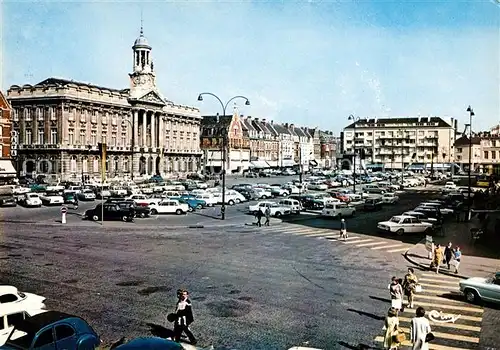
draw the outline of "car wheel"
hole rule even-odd
[[[200,204],[198,204],[196,207],[196,209],[200,210],[204,207]]]
[[[125,215],[122,216],[122,221],[125,222],[129,221],[129,217]]]
[[[398,229],[396,232],[396,233],[398,236],[402,236],[404,233],[404,229]]]
[[[235,203],[233,200],[229,200],[228,203],[230,206],[234,205]]]
[[[429,227],[425,229],[424,232],[424,233],[428,235],[429,234],[432,232],[432,228],[430,227]]]
[[[157,215],[158,213],[159,212],[155,209],[152,209],[151,212],[152,215]]]
[[[188,211],[191,212],[195,211],[194,210],[192,207],[188,207]]]
[[[262,195],[261,199],[267,199],[267,196],[266,195]]]
[[[178,215],[184,214],[183,213],[183,211],[181,209],[177,209],[175,213]]]
[[[275,215],[275,217],[281,217],[282,213],[281,215],[281,212],[276,212]]]
[[[465,298],[467,302],[472,303],[477,303],[479,300],[480,299],[477,292],[474,290],[470,289],[466,289],[464,292]]]
[[[99,216],[97,215],[93,215],[92,218],[94,221],[99,221]]]
[[[147,215],[143,212],[138,215],[142,218],[145,218],[146,216]]]
[[[240,199],[236,199],[235,201],[237,204],[241,203],[241,200]]]

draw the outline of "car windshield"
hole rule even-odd
[[[398,217],[392,217],[390,220],[390,222],[398,223],[400,222],[400,218]]]

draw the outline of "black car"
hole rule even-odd
[[[364,207],[363,207],[365,211],[376,211],[382,209],[382,207],[383,203],[382,203],[381,199],[377,198],[369,198],[365,199]]]
[[[17,204],[16,197],[13,195],[3,195],[1,196],[0,197],[0,206],[3,207],[13,207],[17,206]]]
[[[135,201],[131,200],[126,200],[118,198],[111,198],[106,201],[106,203],[111,203],[118,204],[120,207],[125,208],[132,208],[135,212],[136,217],[145,218],[145,217],[149,217],[151,211],[149,206],[145,203],[137,204]]]
[[[107,220],[121,220],[125,222],[130,222],[134,221],[135,213],[135,209],[132,207],[122,208],[119,204],[115,203],[105,203],[103,204],[99,204],[94,208],[86,211],[83,218],[96,221]]]
[[[237,191],[241,194],[248,200],[254,200],[258,199],[258,197],[255,191],[247,189],[241,188],[237,188],[236,191]]]
[[[437,208],[422,207],[418,207],[413,210],[413,211],[422,213],[426,215],[426,216],[430,218],[434,218],[438,220],[438,223],[441,223],[443,220],[443,216],[439,209]]]
[[[323,201],[307,198],[302,201],[301,202],[303,208],[307,210],[320,210],[324,209],[325,206]]]

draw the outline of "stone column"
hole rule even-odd
[[[156,148],[156,129],[155,125],[156,121],[155,114],[153,111],[151,114],[151,138],[150,136],[151,146],[152,148]]]
[[[147,111],[143,110],[142,111],[142,118],[143,122],[142,127],[142,147],[146,147],[147,145],[146,140],[147,142],[147,136],[146,138],[147,132]]]
[[[164,145],[164,141],[165,139],[163,130],[164,128],[163,120],[164,116],[160,113],[158,113],[158,147],[162,148],[166,147]]]
[[[133,110],[133,116],[132,120],[133,130],[133,143],[136,147],[138,144],[138,131],[139,127],[138,116],[138,110]]]

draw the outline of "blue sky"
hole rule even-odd
[[[218,112],[218,106],[207,97],[202,104],[197,101],[198,93],[207,91],[215,93],[225,100],[235,95],[246,95],[251,101],[251,106],[239,105],[240,114],[338,131],[347,124],[347,115],[354,114],[362,117],[419,115],[441,115],[454,116],[464,123],[467,118],[466,107],[472,105],[476,113],[475,129],[485,129],[500,122],[500,5],[496,0],[384,1],[223,1],[112,2],[103,0],[94,2],[8,1],[2,5],[2,72],[1,81],[3,90],[14,84],[35,83],[53,75],[115,88],[129,87],[128,74],[132,68],[132,44],[139,33],[141,9],[144,17],[144,33],[152,46],[159,89],[165,97],[177,103],[199,107],[203,115]]]

